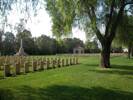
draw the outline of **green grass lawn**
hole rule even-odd
[[[54,69],[37,72],[33,73],[29,73],[26,75],[20,75],[16,77],[11,77],[4,79],[0,79],[0,100],[133,100],[133,59],[130,59],[130,60],[123,56],[115,57],[111,57],[111,61],[112,67],[111,69],[104,69],[99,67],[99,58],[98,56],[92,57],[93,56],[89,57],[81,57],[80,60],[81,64],[68,67]]]

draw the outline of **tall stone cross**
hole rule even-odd
[[[19,51],[15,54],[18,56],[24,56],[28,55],[24,52],[23,45],[23,41],[21,38],[20,47]]]
[[[23,40],[21,38],[20,48],[23,48]]]

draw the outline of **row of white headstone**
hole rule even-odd
[[[31,59],[33,60],[29,59],[29,60],[20,59],[17,61],[13,63],[4,63],[3,66],[3,76],[4,78],[10,76],[14,76],[18,75],[22,73],[25,74],[30,72],[34,72],[40,70],[50,69],[54,68],[58,68],[66,66],[74,65],[79,64],[79,60],[78,57],[72,57],[66,58],[67,57],[63,58],[52,58],[36,59]]]

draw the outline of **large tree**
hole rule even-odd
[[[45,0],[46,4],[46,8],[48,11],[52,19],[53,23],[53,33],[58,35],[59,36],[63,34],[67,34],[71,33],[72,27],[76,25],[79,26],[84,29],[86,33],[90,33],[89,32],[91,29],[96,35],[100,42],[102,47],[101,54],[101,66],[105,68],[109,68],[110,66],[110,54],[111,44],[116,34],[116,31],[123,16],[124,10],[129,10],[127,6],[128,4],[131,8],[130,10],[132,11],[132,9],[133,0]]]
[[[117,34],[118,33],[115,38],[115,41],[114,42],[120,45],[123,45],[128,48],[128,58],[130,58],[132,56],[133,52],[132,48],[133,50],[133,15],[129,14],[131,15],[126,15],[126,14],[123,16],[125,20],[123,20],[121,21],[119,26],[117,30]]]

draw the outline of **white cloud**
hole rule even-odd
[[[85,32],[81,30],[78,28],[73,28],[72,33],[73,33],[73,37],[74,37],[78,38],[84,41],[85,42],[86,41],[86,37]]]
[[[45,10],[41,9],[38,13],[39,14],[35,17],[32,17],[32,21],[28,21],[27,26],[28,30],[29,28],[33,36],[40,36],[42,34],[49,35],[47,36],[52,36],[51,27],[51,20],[49,16]]]
[[[52,26],[52,22],[49,15],[48,14],[44,8],[43,6],[41,10],[40,8],[37,13],[37,16],[33,16],[31,13],[30,19],[32,20],[28,20],[26,27],[26,28],[30,30],[32,34],[32,36],[37,37],[43,34],[47,35],[48,36],[52,37],[51,26]],[[18,23],[20,18],[24,17],[24,15],[19,12],[18,12],[14,9],[10,14],[8,17],[8,23],[9,23],[14,26],[15,26],[16,23]],[[86,40],[85,35],[85,33],[81,30],[80,30],[77,28],[73,28],[72,32],[73,34],[74,35],[71,37],[75,37],[80,39],[84,41]],[[9,31],[9,28],[5,29],[8,31]]]

